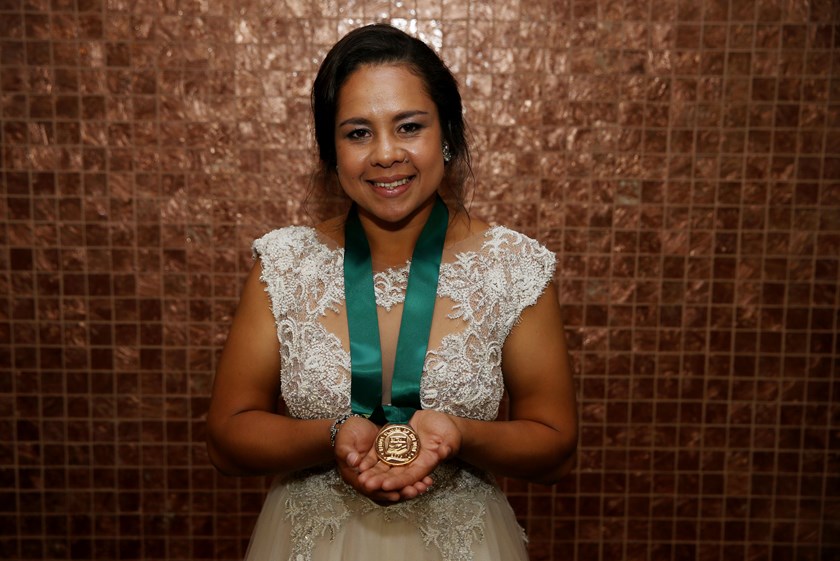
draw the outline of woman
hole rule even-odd
[[[527,559],[522,532],[505,498],[488,473],[551,483],[569,470],[577,439],[575,402],[553,277],[554,255],[521,234],[468,217],[463,209],[463,187],[470,165],[460,98],[454,77],[428,46],[387,25],[372,25],[350,32],[327,54],[313,86],[313,111],[324,185],[337,185],[352,204],[348,213],[313,227],[287,227],[270,233],[253,243],[258,262],[249,276],[218,369],[208,419],[208,448],[212,461],[223,474],[277,474],[249,545],[248,560],[440,559],[450,561]],[[509,394],[509,421],[495,421],[504,389]]]

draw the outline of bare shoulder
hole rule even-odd
[[[314,226],[315,230],[320,234],[332,240],[339,246],[344,246],[344,237],[345,215],[339,215],[322,222]]]
[[[452,217],[447,234],[446,245],[451,246],[455,245],[462,241],[484,233],[491,228],[490,224],[483,220],[467,214],[463,211],[459,211]]]

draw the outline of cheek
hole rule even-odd
[[[360,151],[349,149],[345,147],[337,149],[336,154],[337,165],[340,171],[341,169],[348,170],[357,168],[362,162],[363,164],[364,157],[358,153]]]
[[[417,163],[426,166],[433,166],[439,163],[442,165],[442,153],[436,144],[431,142],[420,146],[416,147],[409,152],[413,160]]]

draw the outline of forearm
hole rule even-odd
[[[528,420],[496,421],[482,421],[455,417],[454,420],[460,431],[462,440],[458,457],[467,462],[497,475],[506,476],[542,483],[554,483],[572,468],[577,441],[576,432],[558,430],[536,421]]]
[[[258,410],[246,411],[217,420],[209,419],[207,427],[207,440],[209,456],[213,464],[223,473],[230,475],[252,475],[285,474],[328,462],[333,460],[333,451],[328,437],[332,419],[303,420]]]

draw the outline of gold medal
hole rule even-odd
[[[420,445],[416,432],[407,424],[388,424],[381,429],[376,437],[375,446],[376,454],[381,461],[392,466],[408,465],[419,455]]]

